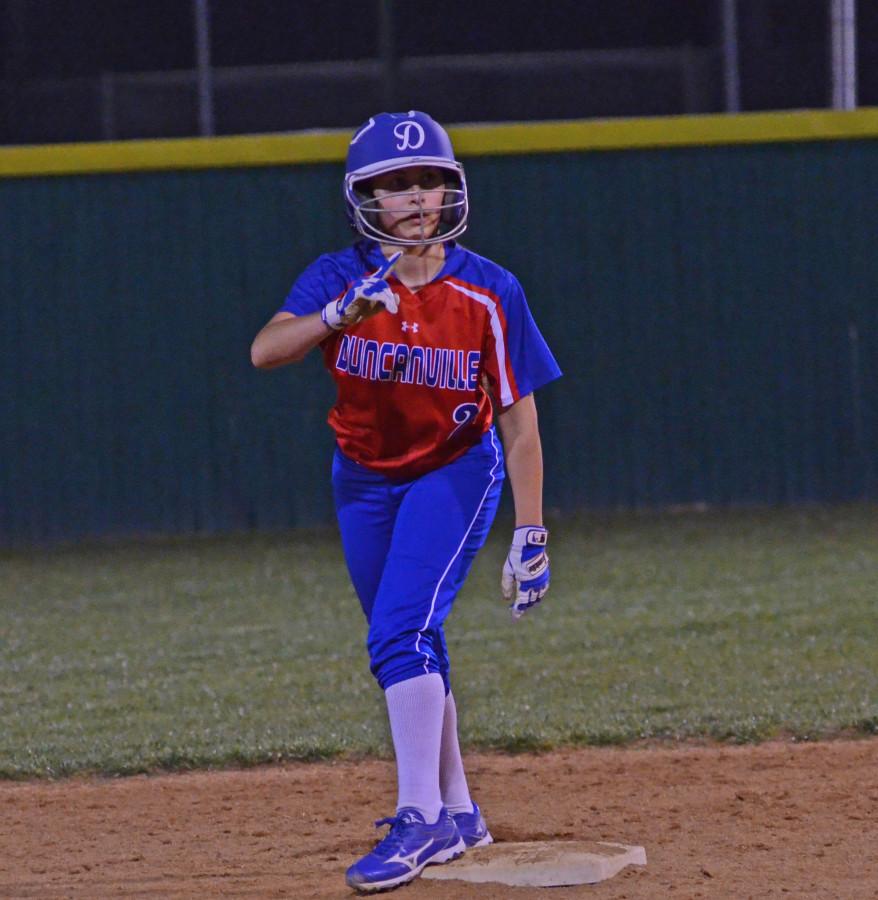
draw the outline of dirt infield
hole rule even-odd
[[[538,756],[473,755],[467,758],[472,786],[497,841],[582,838],[642,844],[649,855],[646,869],[629,869],[600,886],[544,889],[418,881],[400,892],[407,899],[516,898],[639,900],[662,898],[836,898],[840,900],[878,898],[878,738],[810,744],[774,743],[742,747],[709,746],[573,750]],[[381,761],[271,766],[252,770],[135,777],[115,780],[77,779],[54,783],[3,783],[0,791],[0,896],[9,898],[224,897],[352,898],[342,879],[346,866],[372,845],[374,819],[390,813],[395,790],[392,766]]]

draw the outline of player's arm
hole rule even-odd
[[[550,577],[549,564],[546,548],[548,533],[543,526],[542,507],[543,483],[543,462],[536,406],[531,393],[499,413],[498,422],[504,446],[507,473],[511,484],[515,510],[516,526],[510,551],[504,564],[501,582],[503,597],[509,603],[513,617],[517,619],[526,611],[541,601],[548,590]]]
[[[340,296],[326,304],[322,310],[300,316],[284,311],[278,312],[257,335],[251,347],[251,360],[256,368],[268,369],[299,361],[330,334],[386,310],[394,314],[398,311],[399,299],[385,280],[402,255],[401,250],[390,257],[371,275],[358,278]]]
[[[533,394],[529,394],[499,413],[498,423],[503,441],[507,473],[512,489],[517,527],[531,525],[542,526],[543,462],[536,406]]]
[[[333,331],[323,320],[320,311],[301,316],[295,316],[288,312],[280,311],[257,334],[251,346],[251,360],[254,366],[261,369],[269,369],[299,361]]]

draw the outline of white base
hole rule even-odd
[[[514,886],[556,886],[597,883],[612,877],[628,865],[646,866],[646,853],[643,847],[592,841],[556,841],[558,842],[503,843],[472,849],[456,862],[440,866],[428,866],[420,877],[430,879],[453,879],[480,883],[493,882]]]

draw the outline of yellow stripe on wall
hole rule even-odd
[[[169,139],[62,144],[0,148],[0,177],[73,174],[285,165],[344,160],[350,135],[345,131],[207,138]]]
[[[878,138],[878,107],[849,111],[804,111],[546,122],[463,125],[449,128],[456,152],[461,156],[614,150],[731,144]],[[78,143],[0,148],[0,177],[6,177],[287,165],[343,161],[352,129],[227,137]]]
[[[666,147],[843,139],[878,138],[878,107],[853,111],[801,111],[781,113],[759,113],[617,119],[528,124],[506,124],[474,126],[451,130],[455,148],[461,155],[508,154],[526,152],[592,151]]]

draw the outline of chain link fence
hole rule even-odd
[[[725,106],[723,48],[676,47],[594,51],[413,57],[396,61],[391,99],[388,104],[387,67],[380,59],[211,69],[214,128],[217,134],[269,133],[315,128],[350,128],[382,107],[423,108],[446,123],[569,119],[724,112]],[[196,69],[139,73],[106,73],[99,77],[32,80],[18,85],[0,81],[0,143],[15,144],[191,136],[199,133],[199,83]],[[740,47],[740,105],[742,110],[817,108],[831,105],[831,60],[826,45],[750,49]],[[878,57],[878,43],[860,47],[859,105],[878,104],[878,68],[866,63]]]

